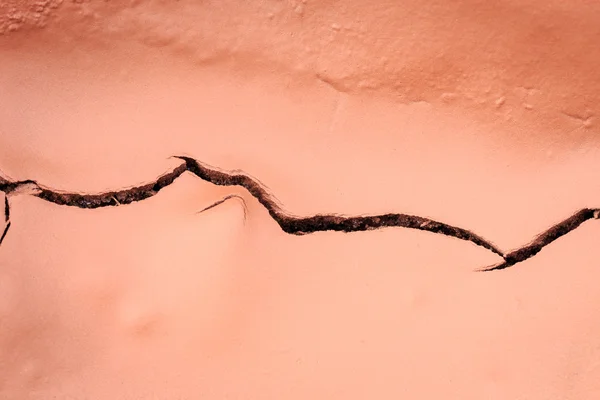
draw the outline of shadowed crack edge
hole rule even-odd
[[[547,245],[575,229],[588,219],[600,219],[600,209],[584,208],[565,220],[558,223],[539,235],[530,243],[506,254],[487,240],[468,230],[424,217],[398,213],[362,216],[348,216],[336,214],[319,214],[307,217],[295,216],[285,212],[260,182],[243,173],[222,171],[187,156],[172,156],[185,162],[164,174],[152,182],[131,188],[95,194],[85,194],[56,191],[39,184],[35,180],[13,181],[0,176],[0,191],[5,193],[5,219],[6,225],[0,240],[0,245],[6,236],[11,224],[10,217],[9,195],[28,185],[34,185],[36,190],[29,194],[55,204],[88,209],[129,204],[135,202],[144,200],[155,195],[162,189],[170,185],[186,171],[191,173],[203,180],[219,186],[240,186],[244,188],[263,205],[285,233],[301,235],[322,231],[333,231],[352,232],[373,230],[388,227],[400,227],[427,231],[471,242],[490,251],[504,259],[502,263],[477,270],[482,271],[502,270],[533,257]],[[232,197],[231,195],[199,211],[205,211]]]

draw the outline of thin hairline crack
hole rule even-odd
[[[173,156],[184,162],[150,183],[126,189],[95,194],[72,193],[57,191],[39,184],[35,180],[13,181],[0,177],[0,191],[5,193],[5,227],[0,240],[0,245],[5,238],[11,225],[10,214],[9,195],[16,194],[31,195],[55,204],[88,209],[125,205],[152,197],[164,188],[170,185],[185,172],[189,172],[210,183],[221,186],[241,186],[257,199],[284,232],[296,235],[303,235],[323,231],[353,232],[374,230],[389,227],[400,227],[421,230],[469,241],[494,253],[504,259],[501,263],[478,270],[488,271],[505,269],[533,257],[549,244],[580,226],[584,222],[590,219],[600,219],[600,209],[585,208],[555,225],[536,237],[532,242],[506,254],[491,242],[468,230],[424,217],[398,213],[392,213],[363,216],[349,216],[334,214],[319,214],[307,217],[294,216],[286,212],[281,208],[263,185],[246,174],[222,171],[187,156]],[[212,208],[237,195],[230,195],[198,212]]]

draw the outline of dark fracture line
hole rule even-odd
[[[122,190],[90,195],[85,195],[77,193],[67,193],[57,192],[45,187],[38,185],[40,191],[36,196],[44,200],[60,205],[74,206],[81,208],[92,209],[109,206],[124,205],[143,200],[153,196],[165,187],[171,184],[186,171],[185,165],[180,165],[171,172],[162,175],[154,182],[143,185]]]
[[[426,218],[404,214],[386,214],[371,216],[345,216],[330,214],[320,214],[309,217],[298,217],[289,215],[280,208],[265,188],[254,179],[244,174],[223,172],[185,156],[175,157],[185,162],[168,173],[161,176],[154,182],[140,186],[122,190],[89,195],[74,193],[58,192],[38,184],[32,180],[16,182],[0,181],[0,190],[8,194],[27,184],[35,184],[37,192],[32,195],[56,204],[90,209],[130,203],[143,200],[154,195],[163,188],[169,185],[186,171],[189,171],[207,182],[222,186],[242,186],[264,206],[283,231],[290,234],[301,235],[321,231],[336,231],[351,232],[372,230],[387,227],[404,227],[438,233],[472,242],[503,257],[502,252],[488,241],[467,230]]]
[[[5,205],[4,209],[5,213],[5,227],[1,236],[0,237],[0,246],[6,236],[11,225],[10,218],[10,208],[8,200],[8,196],[9,195],[5,194]]]
[[[300,235],[323,231],[336,231],[351,232],[372,230],[387,227],[402,227],[423,230],[446,235],[472,242],[497,254],[503,256],[502,252],[488,241],[467,230],[426,218],[404,214],[386,214],[371,216],[355,216],[351,217],[331,214],[319,214],[309,217],[302,217],[290,216],[281,209],[268,192],[257,182],[247,175],[222,172],[203,164],[192,158],[183,156],[174,157],[185,161],[186,169],[207,182],[222,186],[242,186],[265,207],[271,216],[279,225],[284,232],[291,234]]]
[[[116,191],[92,195],[84,195],[77,193],[66,193],[54,191],[39,184],[33,180],[28,180],[12,182],[4,178],[0,177],[0,192],[4,192],[5,196],[5,219],[6,225],[0,240],[0,246],[6,236],[11,224],[9,220],[10,214],[10,208],[8,198],[11,193],[16,192],[29,185],[35,185],[36,192],[30,194],[45,200],[60,205],[72,206],[89,209],[126,204],[143,200],[153,196],[163,188],[171,184],[177,178],[186,171],[185,164],[175,167],[173,171],[160,176],[155,182],[132,188]]]
[[[187,171],[210,183],[221,186],[242,186],[264,206],[283,231],[290,234],[301,235],[322,231],[333,231],[352,232],[373,230],[388,227],[401,227],[432,232],[468,241],[485,248],[502,257],[502,263],[480,270],[487,271],[505,269],[534,256],[544,247],[564,235],[575,229],[588,219],[600,217],[600,209],[584,209],[552,227],[537,237],[529,244],[507,254],[488,241],[468,230],[426,218],[407,214],[394,213],[366,216],[346,216],[334,214],[319,214],[308,217],[301,217],[290,215],[283,210],[265,188],[256,180],[245,174],[224,172],[186,156],[174,156],[185,162],[170,172],[160,176],[156,181],[132,188],[90,195],[54,191],[31,180],[13,182],[0,177],[0,191],[5,192],[5,220],[7,224],[0,240],[0,245],[10,227],[8,195],[27,185],[35,185],[35,192],[29,194],[59,205],[71,206],[88,209],[129,204],[152,197]],[[216,206],[233,197],[242,198],[238,195],[229,195],[198,212],[203,212]]]
[[[1,236],[0,237],[0,245],[1,245],[3,241],[6,236],[11,225],[11,221],[7,222],[3,232]]]
[[[479,270],[484,272],[504,269],[526,260],[534,256],[538,253],[546,246],[563,236],[579,227],[584,222],[591,219],[600,219],[600,209],[592,209],[586,208],[577,212],[570,217],[558,223],[539,235],[529,244],[522,247],[509,253],[504,256],[504,262],[497,265],[492,266]]]

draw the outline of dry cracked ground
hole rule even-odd
[[[464,399],[596,399],[600,394],[600,292],[597,284],[600,273],[600,139],[599,6],[583,2],[493,0],[374,2],[303,1],[195,2],[130,1],[118,4],[93,1],[6,1],[0,3],[0,195],[4,211],[0,242],[0,399],[294,399],[439,398]]]

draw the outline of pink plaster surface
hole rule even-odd
[[[0,169],[4,177],[35,180],[52,189],[90,193],[119,189],[150,181],[178,164],[170,156],[182,153],[228,170],[240,169],[265,183],[286,210],[299,216],[320,213],[367,214],[399,212],[429,217],[472,230],[505,249],[520,247],[545,229],[584,207],[600,207],[600,71],[600,7],[592,2],[528,1],[299,1],[181,2],[11,1],[0,3]],[[215,187],[188,173],[154,197],[131,205],[89,210],[58,206],[27,195],[11,195],[11,230],[0,247],[0,399],[600,399],[600,289],[599,221],[589,221],[527,261],[500,272],[478,273],[472,271],[499,261],[497,257],[471,244],[441,235],[398,228],[350,234],[322,232],[300,237],[284,234],[257,201],[241,188]],[[200,215],[196,212],[230,194],[242,195],[246,205],[236,197]]]

